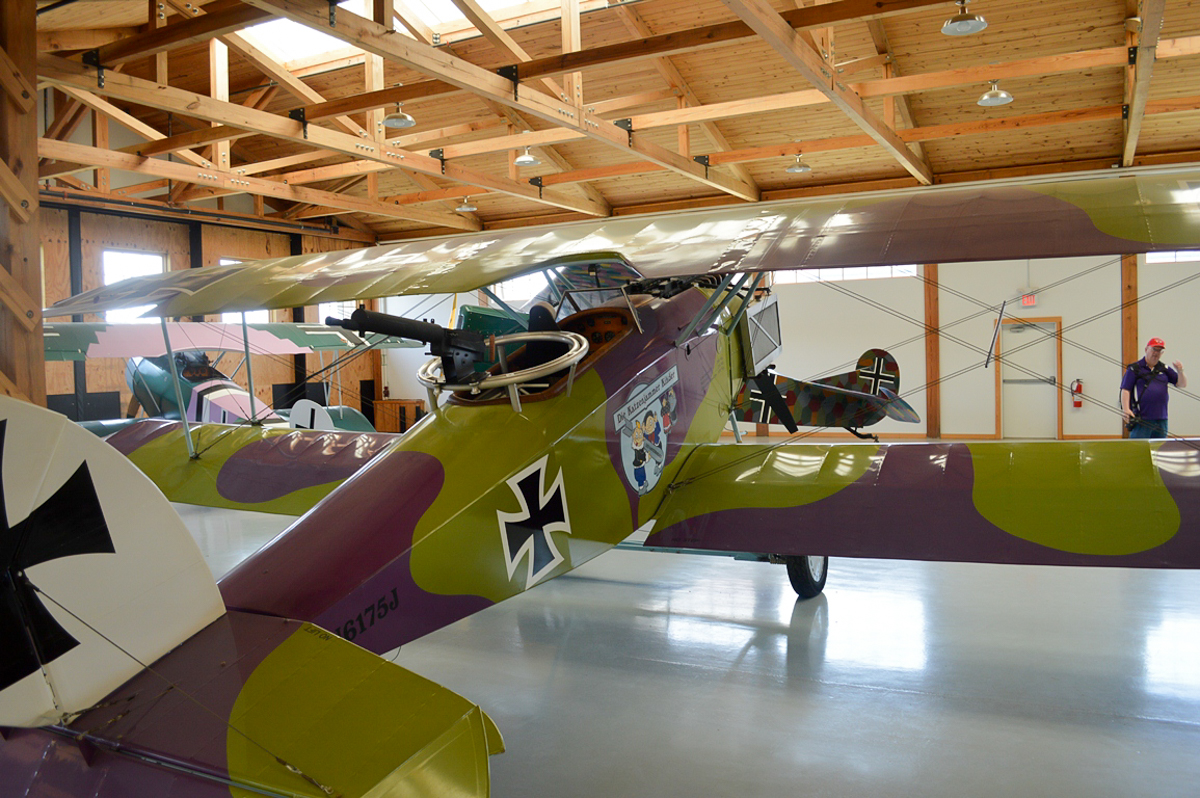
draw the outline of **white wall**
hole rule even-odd
[[[851,371],[864,350],[876,347],[886,348],[896,359],[900,367],[900,394],[925,418],[925,349],[923,329],[924,309],[924,286],[920,278],[898,278],[848,281],[840,283],[804,283],[777,285],[784,349],[776,361],[777,371],[790,377],[808,379]],[[925,434],[925,424],[908,424],[886,419],[870,428],[871,432]],[[889,310],[870,306],[867,301],[876,303]]]
[[[1081,409],[1072,408],[1071,397],[1060,391],[1064,435],[1119,435],[1121,422],[1115,411],[1121,374],[1120,331],[1120,257],[1105,257],[943,264],[939,268],[942,390],[942,435],[993,435],[996,431],[996,391],[994,370],[982,367],[997,316],[994,311],[983,313],[980,304],[997,306],[1007,298],[1006,316],[1032,318],[1061,317],[1063,330],[1062,373],[1064,384],[1081,378],[1086,399]],[[1037,288],[1037,306],[1023,309],[1016,301],[1027,287]],[[1044,408],[1030,408],[1029,412],[1055,412]]]

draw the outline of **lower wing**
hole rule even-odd
[[[1200,568],[1200,448],[1195,441],[1179,439],[1158,443],[1136,441],[943,443],[875,445],[863,444],[705,445],[692,453],[659,511],[646,545],[779,555],[818,555],[1001,563]]]

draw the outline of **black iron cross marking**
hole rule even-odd
[[[880,357],[875,357],[873,366],[868,369],[858,369],[858,378],[867,383],[866,393],[877,394],[880,386],[886,386],[893,390],[898,390],[898,380],[894,375],[884,370],[884,359]]]
[[[25,572],[27,568],[61,558],[90,553],[116,553],[87,465],[85,461],[66,482],[43,504],[32,511],[27,518],[14,526],[9,525],[3,487],[0,483],[0,692],[74,648],[78,643],[52,616],[42,603]],[[7,420],[0,420],[0,462],[3,462]]]
[[[530,559],[526,587],[531,587],[565,559],[550,538],[550,532],[555,530],[570,531],[560,473],[547,495],[542,494],[547,460],[544,458],[514,483],[510,483],[521,504],[521,513],[498,513],[510,578],[514,574],[521,558],[528,555]]]
[[[752,418],[758,423],[769,423],[772,415],[772,411],[761,390],[757,388],[752,388],[749,395]]]

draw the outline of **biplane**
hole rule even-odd
[[[1150,173],[1114,178],[903,192],[883,198],[822,200],[430,240],[135,279],[61,302],[49,316],[149,304],[160,317],[301,305],[356,297],[470,291],[534,270],[546,273],[553,304],[531,310],[524,331],[497,337],[359,310],[338,326],[424,341],[433,357],[419,372],[433,412],[403,436],[143,420],[100,443],[44,410],[3,401],[4,575],[0,774],[21,789],[52,781],[65,794],[309,795],[486,794],[489,756],[504,748],[498,731],[480,708],[377,655],[576,568],[641,530],[647,545],[743,554],[785,563],[797,593],[813,596],[823,588],[828,555],[1031,564],[1200,568],[1200,450],[1187,440],[948,443],[720,442],[732,417],[796,419],[799,398],[838,395],[864,412],[837,417],[855,430],[872,414],[911,415],[873,352],[848,379],[804,386],[771,372],[770,303],[759,290],[762,272],[803,267],[1127,252],[1200,246],[1200,220],[1192,199],[1171,193],[1181,176]],[[295,523],[214,585],[157,487],[171,501],[301,515]],[[606,264],[637,272],[609,301],[573,306],[563,270],[588,271]]]
[[[243,325],[225,322],[171,322],[164,325],[161,334],[144,324],[113,324],[101,322],[62,322],[45,324],[45,358],[48,362],[110,357],[126,359],[125,378],[132,395],[125,419],[80,422],[95,434],[108,435],[133,423],[140,408],[147,416],[235,424],[247,421],[262,425],[334,430],[373,431],[371,424],[359,410],[348,406],[329,406],[307,399],[296,400],[294,408],[275,408],[251,398],[251,393],[217,368],[227,352],[238,352],[244,356],[233,372],[233,377],[244,367],[253,385],[249,355],[297,355],[333,353],[350,357],[369,348],[397,348],[417,344],[379,337],[368,341],[348,331],[319,324],[260,322]],[[329,368],[336,373],[339,363],[334,359]],[[215,362],[208,358],[211,352],[219,353]]]

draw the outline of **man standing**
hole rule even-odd
[[[1185,389],[1187,382],[1181,362],[1175,361],[1170,368],[1161,363],[1161,359],[1165,344],[1162,338],[1155,337],[1150,339],[1145,348],[1145,357],[1127,367],[1121,383],[1121,400],[1124,419],[1130,424],[1130,438],[1166,438],[1168,434],[1168,385],[1173,384]]]

